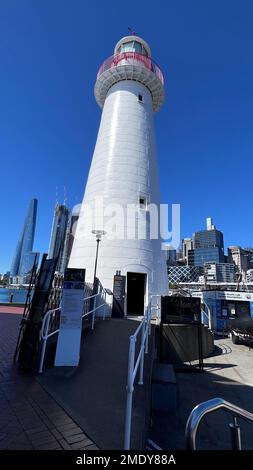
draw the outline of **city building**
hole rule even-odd
[[[184,238],[182,241],[182,256],[184,259],[187,265],[189,264],[189,251],[193,249],[193,240],[190,238]]]
[[[68,265],[69,260],[73,245],[75,233],[79,216],[80,206],[78,205],[73,209],[72,214],[70,220],[68,224],[65,240],[63,253],[61,265],[60,270],[60,272],[64,273],[66,268]]]
[[[32,199],[29,206],[22,231],[17,245],[10,272],[11,278],[18,276],[20,278],[29,276],[32,270],[35,260],[38,262],[39,257],[39,253],[33,252],[33,248],[35,232],[36,225],[37,209],[38,202],[37,199]]]
[[[251,247],[249,247],[245,248],[247,247],[243,248],[246,255],[247,255],[248,259],[248,270],[253,269],[253,248]]]
[[[249,265],[249,252],[245,250],[239,246],[230,246],[228,249],[228,261],[229,263],[233,263],[236,267],[238,272],[243,274],[246,275]]]
[[[166,260],[167,266],[172,266],[176,265],[177,259],[177,251],[172,246],[168,246],[165,251],[166,255]]]
[[[207,229],[205,230],[199,231],[194,233],[193,236],[193,249],[202,248],[219,247],[222,251],[224,257],[224,243],[223,234],[221,231],[217,230],[215,226],[213,225],[212,220],[212,219],[207,218]],[[211,224],[210,225],[210,220],[211,220]]]
[[[96,253],[96,236],[91,234],[92,230],[103,230],[108,233],[103,235],[99,247],[99,255],[97,267],[97,276],[105,288],[113,289],[113,282],[116,271],[120,271],[121,275],[126,277],[126,292],[125,311],[129,314],[132,310],[131,305],[135,305],[135,314],[138,305],[142,305],[139,311],[143,311],[143,303],[147,301],[149,294],[166,294],[168,287],[165,254],[161,247],[161,238],[154,239],[149,236],[150,220],[147,205],[154,204],[160,208],[159,183],[157,168],[153,114],[159,110],[164,100],[164,80],[161,70],[151,57],[150,47],[142,38],[133,35],[122,38],[116,45],[113,56],[106,60],[99,69],[95,86],[95,98],[102,111],[101,121],[86,187],[76,233],[68,267],[86,269],[86,282],[93,282],[94,264]],[[110,224],[105,225],[98,221],[94,223],[91,212],[95,211],[96,198],[102,198],[104,207],[119,203],[124,210],[114,214],[114,225],[121,233],[114,238]],[[129,204],[135,205],[136,209],[125,216]],[[136,237],[136,230],[144,236]]]
[[[51,259],[58,257],[58,261],[56,267],[56,272],[64,273],[64,268],[65,266],[63,261],[64,255],[65,240],[69,221],[69,210],[65,204],[56,204],[54,212],[50,242],[49,249],[48,258]]]
[[[219,263],[223,262],[224,259],[222,250],[218,247],[207,247],[205,248],[198,248],[191,250],[189,250],[188,255],[188,265],[190,266],[194,266],[203,267],[204,263],[213,261],[214,262]]]
[[[246,280],[248,283],[253,283],[253,269],[250,269],[247,271]]]
[[[204,263],[209,262],[224,263],[224,244],[223,233],[215,228],[212,218],[207,218],[207,229],[193,233],[193,249],[188,250],[188,265],[191,266],[203,267]]]
[[[225,263],[207,262],[209,263],[204,263],[204,273],[205,279],[208,283],[209,281],[217,283],[222,282],[226,283],[236,282],[236,275],[235,264]]]

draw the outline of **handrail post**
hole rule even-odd
[[[240,427],[237,422],[237,419],[234,415],[233,417],[233,423],[230,423],[229,425],[231,436],[231,442],[232,450],[242,450],[241,437],[241,431]]]
[[[148,318],[146,321],[147,324],[146,329],[145,345],[145,354],[148,354],[149,340],[149,331]]]
[[[240,428],[237,423],[236,416],[237,416],[250,422],[253,423],[253,414],[239,407],[220,398],[215,398],[202,403],[201,403],[194,408],[190,414],[185,428],[186,448],[189,450],[196,450],[196,436],[200,423],[205,416],[216,411],[223,408],[226,412],[230,412],[233,416],[233,424],[230,424],[231,436],[232,444],[233,448],[237,450],[241,450],[241,439]]]
[[[124,445],[124,450],[130,450],[131,431],[132,411],[132,403],[134,387],[133,382],[134,384],[133,371],[134,373],[135,350],[136,337],[132,336],[130,338],[129,356],[128,361],[128,370],[127,393],[126,411],[125,422]]]
[[[104,298],[103,303],[104,301],[103,312],[103,320],[105,320],[106,305],[106,299],[107,293],[108,292],[104,291]]]
[[[93,307],[92,320],[92,324],[91,329],[94,330],[95,318],[96,301],[97,300],[96,296],[94,296]]]
[[[148,335],[151,335],[151,328],[152,312],[152,308],[150,303],[147,308],[147,314],[148,330]]]
[[[39,370],[40,375],[43,371],[44,359],[45,355],[47,338],[48,334],[49,326],[50,321],[51,311],[46,313],[47,316],[44,324],[44,320],[42,323],[42,342],[43,340],[42,346],[41,355],[40,359]],[[44,331],[45,329],[45,333],[44,335]]]
[[[139,380],[138,384],[141,385],[145,384],[144,383],[143,380],[144,362],[145,341],[145,333],[146,327],[145,329],[146,320],[144,320],[143,323],[142,327],[141,342],[141,347],[140,352],[141,350],[140,370],[139,375]]]

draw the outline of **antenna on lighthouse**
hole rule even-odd
[[[136,32],[130,27],[128,27],[129,34],[134,35],[136,35]]]

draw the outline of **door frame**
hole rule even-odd
[[[125,305],[125,316],[129,315],[128,314],[128,274],[135,274],[139,275],[140,274],[144,276],[144,288],[143,307],[143,312],[142,316],[146,315],[145,314],[145,309],[147,305],[148,293],[148,276],[147,272],[133,271],[132,270],[126,272],[126,286]]]

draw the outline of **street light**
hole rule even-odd
[[[96,251],[95,263],[94,272],[93,289],[93,293],[96,293],[94,292],[95,286],[96,274],[97,268],[98,252],[99,248],[99,244],[102,239],[102,235],[103,236],[107,233],[103,230],[92,230],[92,234],[96,235],[96,240],[97,244]]]

